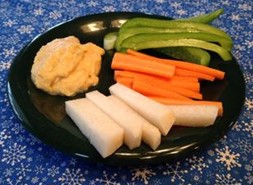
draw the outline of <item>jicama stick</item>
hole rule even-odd
[[[122,128],[116,123],[112,119],[86,99],[82,98],[83,99],[70,100],[65,102],[66,108],[66,112],[71,118],[75,123],[82,133],[86,136],[89,141],[96,149],[100,153],[103,158],[105,158],[109,156],[117,150],[123,143],[123,136],[124,132]]]
[[[106,97],[114,104],[116,104],[116,106],[126,113],[125,117],[121,118],[123,119],[127,119],[129,122],[140,123],[142,124],[142,140],[154,150],[160,145],[161,139],[161,134],[158,129],[145,119],[141,116],[124,102],[115,96],[113,95]]]
[[[129,112],[126,112],[126,110],[122,110],[118,105],[116,105],[107,99],[107,97],[101,93],[97,91],[91,91],[93,92],[86,93],[86,98],[92,102],[93,103],[110,117],[124,129],[124,143],[130,148],[128,149],[133,149],[139,147],[141,143],[142,135],[142,124],[139,122],[135,122],[130,119]]]
[[[171,65],[159,63],[149,60],[142,59],[134,56],[123,53],[122,53],[116,52],[118,53],[115,53],[112,61],[111,68],[114,69],[128,70],[133,71],[145,73],[159,76],[169,78],[173,76],[174,75],[175,67]]]
[[[155,126],[158,128],[162,135],[167,135],[173,124],[175,120],[175,118],[171,110],[167,107],[166,106],[159,103],[125,86],[118,83],[116,83],[109,88],[111,94],[116,96],[125,102],[136,111]]]
[[[161,97],[155,96],[147,96],[150,98],[156,101],[166,105],[205,105],[216,106],[218,109],[218,115],[221,116],[223,115],[223,107],[222,102],[218,101],[215,101],[201,100],[202,101],[194,100],[189,101],[185,100],[173,99]]]
[[[176,119],[174,125],[178,126],[197,127],[205,127],[213,125],[217,117],[218,113],[218,109],[216,106],[204,105],[168,105],[168,107],[172,110],[174,114]]]

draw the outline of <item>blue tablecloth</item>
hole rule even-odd
[[[169,1],[163,0],[143,0],[137,1],[123,0],[109,0],[105,1],[95,0],[86,1],[76,0],[49,1],[37,0],[0,0],[0,21],[1,25],[0,34],[0,157],[0,183],[5,185],[42,184],[53,185],[60,184],[65,185],[69,184],[73,185],[88,184],[92,185],[103,184],[111,185],[122,184],[132,185],[137,184],[152,184],[156,185],[169,184],[221,184],[226,185],[231,184],[253,184],[253,80],[253,0],[213,0],[181,1],[173,0]],[[57,24],[84,15],[103,12],[126,11],[131,11],[162,15],[177,18],[193,16],[212,11],[219,8],[224,8],[225,13],[212,24],[223,29],[234,39],[233,55],[238,61],[245,77],[246,87],[246,98],[242,113],[234,126],[218,141],[212,144],[206,149],[180,160],[164,164],[142,167],[114,167],[96,163],[90,163],[65,154],[43,143],[25,130],[20,121],[16,116],[8,100],[7,85],[7,79],[9,68],[14,58],[23,47],[37,35]]]

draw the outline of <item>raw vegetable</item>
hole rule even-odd
[[[182,61],[167,59],[163,59],[149,55],[136,51],[129,49],[128,48],[127,53],[144,59],[147,59],[155,61],[162,63],[164,63],[176,66],[178,68],[186,69],[189,70],[199,72],[213,76],[218,79],[220,80],[224,79],[225,73],[225,72],[205,66],[197,65],[199,64],[190,63]]]
[[[111,66],[113,70],[114,69],[129,70],[139,72],[155,75],[168,78],[172,77],[174,75],[175,67],[171,65],[159,63],[155,61],[149,60],[147,60],[134,56],[123,53],[116,52],[114,55]]]
[[[136,43],[124,42],[123,42],[121,46],[124,48],[130,48],[135,50],[139,50],[155,48],[172,47],[179,47],[183,46],[190,47],[194,47],[201,48],[207,50],[212,51],[218,54],[224,61],[228,61],[232,60],[232,58],[231,53],[222,47],[216,44],[215,44],[201,40],[195,39],[185,39],[183,38],[181,39],[159,40],[157,41],[145,41]]]
[[[186,100],[186,101],[184,100],[174,99],[155,96],[147,96],[150,98],[159,102],[163,104],[170,105],[207,105],[216,106],[218,109],[218,115],[221,116],[222,116],[223,112],[223,107],[222,102],[218,101],[211,101],[203,100],[199,101],[195,100],[190,101]]]
[[[213,81],[215,80],[215,77],[213,76],[211,76],[207,74],[198,72],[185,69],[183,69],[177,68],[175,71],[175,75],[179,76],[192,77],[196,77],[202,80]]]
[[[205,32],[189,33],[185,32],[182,32],[178,33],[149,33],[137,34],[133,36],[127,38],[121,43],[122,47],[124,47],[127,45],[141,44],[143,42],[156,41],[156,42],[169,40],[186,39],[194,39],[208,42],[217,43],[223,48],[228,51],[231,51],[232,46],[232,42],[228,39],[223,36],[218,35],[210,33]],[[151,48],[158,48],[155,46]],[[132,47],[126,47],[129,48],[134,48]],[[203,47],[203,49],[207,49],[205,48]],[[158,47],[161,48],[163,47]]]
[[[158,96],[169,98],[177,99],[190,100],[192,100],[191,99],[184,95],[179,94],[179,93],[169,89],[162,88],[158,86],[153,87],[150,83],[146,83],[146,81],[143,81],[137,78],[133,81],[132,89],[138,92],[147,96],[149,95]]]
[[[209,66],[211,56],[210,55],[208,52],[200,48],[188,47],[166,47],[164,48],[157,48],[156,50],[161,53],[174,58],[177,59],[181,60],[198,64],[206,66]]]
[[[200,90],[200,83],[198,82],[198,78],[185,77],[177,76],[173,76],[172,78],[168,79],[159,77],[136,72],[130,71],[115,70],[114,73],[114,75],[115,81],[119,82],[120,80],[127,81],[131,87],[134,80],[137,77],[148,79],[151,81],[152,81],[156,82],[160,84],[162,83],[162,86],[174,86],[181,87],[193,90],[199,92]]]
[[[134,120],[133,115],[128,110],[124,109],[118,105],[107,99],[107,97],[101,93],[97,91],[91,91],[93,92],[86,93],[86,98],[89,100],[110,117],[120,126],[124,129],[124,144],[125,144],[130,148],[128,149],[133,149],[139,147],[141,143],[142,135],[142,122],[138,121],[139,120]]]
[[[127,20],[120,28],[115,45],[116,51],[124,52],[128,49],[142,50],[145,49],[152,49],[174,58],[203,65],[208,66],[210,61],[210,55],[206,50],[217,53],[224,61],[228,61],[232,60],[232,56],[230,52],[232,48],[233,44],[231,37],[227,33],[220,29],[206,23],[209,23],[220,16],[224,11],[223,9],[219,9],[210,13],[193,17],[182,19],[175,19],[173,20],[157,18],[150,18],[138,17]]]
[[[195,17],[191,17],[182,19],[177,19],[174,21],[187,21],[194,22],[205,23],[209,23],[218,18],[224,11],[224,9],[219,9],[217,10],[216,10],[212,12],[205,14],[200,15]]]
[[[86,136],[89,141],[96,149],[104,159],[114,153],[123,143],[123,133],[124,133],[123,129],[108,116],[86,99],[82,98],[83,99],[71,100],[65,102],[66,108],[66,112],[75,123],[83,134]]]
[[[151,123],[158,128],[162,135],[167,135],[172,126],[175,121],[175,118],[171,110],[167,107],[131,89],[125,86],[118,83],[116,83],[109,88],[111,94],[116,96],[126,103],[137,112],[145,118]]]
[[[173,112],[176,118],[174,125],[177,126],[197,127],[207,127],[213,125],[215,121],[218,114],[218,108],[214,106],[206,105],[196,105],[192,106],[186,105],[168,105],[168,106]]]
[[[114,49],[115,45],[115,43],[117,39],[118,32],[111,32],[107,34],[106,34],[104,38],[103,44],[103,48],[106,50],[110,50]]]
[[[145,119],[141,116],[124,102],[115,96],[111,95],[107,97],[113,104],[124,112],[125,112],[125,116],[121,118],[123,119],[127,119],[129,122],[136,123],[141,123],[142,125],[142,138],[143,142],[150,146],[153,150],[157,149],[161,142],[161,134],[158,129]]]
[[[194,99],[198,99],[200,100],[203,98],[201,93],[198,92],[190,89],[173,85],[172,85],[168,83],[164,80],[159,79],[150,77],[136,76],[134,79],[132,88],[135,90],[139,91],[145,89],[146,89],[147,93],[150,92],[154,92],[158,93],[156,95],[164,96],[168,97],[167,96],[171,97],[173,93],[174,97],[175,98],[186,99],[190,98]]]

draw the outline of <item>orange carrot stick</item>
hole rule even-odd
[[[128,70],[150,74],[163,77],[168,78],[172,77],[174,75],[175,67],[176,66],[154,62],[156,61],[147,60],[134,56],[118,52],[114,54],[114,55],[111,66],[113,70],[114,69]]]
[[[214,101],[202,100],[201,101],[195,100],[190,101],[184,100],[175,99],[167,98],[156,96],[147,96],[150,98],[164,104],[169,105],[209,105],[218,107],[218,112],[219,116],[222,116],[223,112],[223,107],[222,102],[218,101]]]
[[[167,91],[172,91],[176,93],[184,96],[190,98],[201,100],[203,97],[201,93],[194,91],[193,90],[178,86],[169,83],[165,80],[160,78],[155,78],[147,76],[136,76],[134,77],[133,88],[135,87],[136,89],[136,84],[148,84],[153,88],[149,90],[151,91],[155,89],[163,89]]]
[[[115,78],[115,81],[124,85],[130,88],[132,88],[133,82],[133,78],[123,77],[119,76]]]
[[[216,79],[214,78],[216,77],[212,76],[202,73],[194,71],[192,71],[185,69],[176,68],[175,71],[175,76],[183,76],[196,77],[203,80],[213,81]]]
[[[147,74],[130,71],[115,70],[114,75],[116,78],[117,76],[124,77],[130,77],[132,78],[137,77],[148,78],[152,80],[159,81],[163,82],[165,84],[164,86],[170,85],[174,85],[174,86],[186,88],[198,92],[200,91],[200,83],[198,82],[198,78],[192,77],[192,78],[181,76],[173,76],[173,77],[169,79],[156,76],[152,75],[147,75]]]
[[[128,48],[127,53],[140,58],[145,59],[156,61],[162,63],[164,63],[176,66],[176,67],[193,71],[204,73],[214,77],[221,80],[224,79],[225,74],[226,73],[222,71],[217,69],[214,69],[210,67],[201,65],[188,62],[181,61],[168,59],[163,59],[145,54]]]
[[[132,87],[132,89],[136,91],[145,95],[161,96],[164,97],[177,99],[190,100],[192,100],[191,99],[185,96],[181,95],[180,94],[173,91],[162,88],[158,86],[156,87],[154,87],[149,83],[144,82],[140,80],[136,80],[134,79]]]

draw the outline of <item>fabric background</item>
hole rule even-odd
[[[45,1],[41,0],[0,0],[0,100],[0,184],[7,185],[43,185],[79,185],[83,184],[94,185],[102,184],[111,185],[128,184],[126,185],[145,184],[161,185],[166,184],[211,184],[233,185],[238,184],[253,184],[253,94],[253,0],[198,0],[194,1],[160,0],[141,0],[137,1],[125,0],[108,0],[104,1],[96,0],[84,1],[78,0]],[[187,17],[209,12],[219,8],[224,8],[225,12],[219,19],[213,22],[214,25],[226,31],[234,39],[233,55],[238,61],[245,77],[246,87],[246,98],[242,113],[234,127],[227,132],[225,136],[204,150],[177,161],[158,165],[139,168],[132,168],[114,167],[86,162],[65,154],[43,143],[26,131],[14,113],[9,102],[7,92],[7,79],[9,68],[14,58],[23,47],[37,35],[42,33],[57,24],[84,15],[103,12],[130,11],[162,15],[177,18]]]

